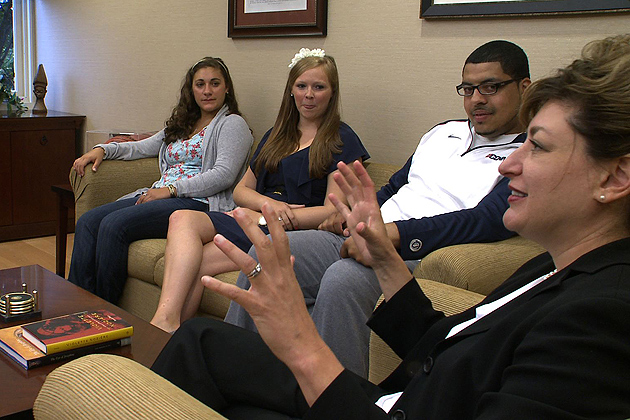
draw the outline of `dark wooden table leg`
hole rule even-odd
[[[56,274],[61,277],[65,277],[66,254],[67,246],[68,220],[68,211],[74,204],[74,195],[70,184],[64,185],[53,185],[52,189],[57,195],[58,211],[56,233]]]

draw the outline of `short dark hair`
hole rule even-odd
[[[474,64],[494,62],[499,62],[504,73],[514,79],[519,80],[530,77],[528,58],[523,49],[517,45],[511,42],[503,40],[494,40],[480,46],[471,53],[466,60],[465,64]]]

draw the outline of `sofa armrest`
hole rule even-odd
[[[486,295],[496,288],[526,262],[545,251],[541,246],[532,241],[517,236],[506,240],[489,243],[479,243],[455,245],[439,249],[432,252],[423,259],[414,272],[415,277],[430,279],[455,286],[481,294]]]
[[[416,279],[425,294],[431,301],[434,309],[443,312],[448,316],[459,313],[479,303],[485,296],[480,294],[442,283],[430,280],[422,279]],[[372,332],[370,340],[369,379],[374,383],[378,384],[383,380],[397,367],[401,360],[382,339]],[[377,304],[377,307],[383,299],[382,295]]]
[[[69,176],[70,182],[74,191],[75,201],[76,220],[88,210],[113,201],[128,193],[135,191],[139,188],[151,186],[160,176],[157,158],[147,158],[130,161],[112,160],[103,161],[96,172],[91,171],[92,165],[88,164],[85,169],[85,175],[81,177],[72,169]]]
[[[106,354],[94,354],[74,360],[59,367],[48,375],[34,404],[33,411],[34,418],[40,420],[58,420],[95,418],[124,419],[226,419],[214,411],[171,383],[140,364],[125,357]]]

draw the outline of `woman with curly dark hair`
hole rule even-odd
[[[74,162],[73,167],[80,176],[84,175],[86,166],[92,162],[92,171],[96,172],[103,159],[132,160],[158,156],[161,176],[152,186],[131,193],[114,202],[92,209],[79,218],[76,227],[72,259],[69,276],[70,281],[107,300],[116,303],[122,292],[127,275],[127,258],[129,243],[142,239],[166,237],[169,217],[172,212],[182,209],[198,210],[231,211],[235,206],[231,192],[247,168],[247,158],[253,142],[251,131],[239,111],[232,80],[228,68],[220,58],[205,57],[192,66],[187,72],[181,88],[180,98],[163,130],[146,139],[134,142],[99,144]]]

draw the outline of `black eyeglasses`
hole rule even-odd
[[[469,85],[461,84],[456,87],[457,93],[461,96],[468,97],[474,94],[475,89],[479,91],[480,94],[485,95],[491,95],[496,93],[498,89],[513,82],[517,81],[517,79],[511,79],[505,81],[493,83],[484,83],[477,85]]]

